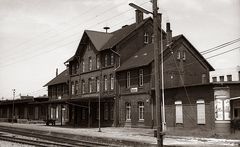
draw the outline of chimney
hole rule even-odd
[[[166,27],[167,38],[167,42],[169,45],[172,41],[172,32],[170,24],[170,22],[167,22]]]
[[[58,68],[56,68],[56,76],[58,76]]]
[[[110,27],[109,27],[105,26],[107,27],[102,28],[105,29],[106,33],[108,33],[108,29],[110,29]]]
[[[143,12],[142,12],[139,10],[135,10],[136,16],[136,24],[138,24],[142,22],[143,20]]]

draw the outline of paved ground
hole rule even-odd
[[[29,124],[5,123],[1,122],[0,125],[1,126],[15,127],[28,129],[39,130],[49,132],[54,132],[72,134],[77,135],[92,136],[97,137],[110,138],[120,140],[126,140],[133,141],[142,142],[150,144],[156,144],[156,139],[153,135],[153,130],[151,129],[135,128],[117,128],[113,127],[101,128],[102,132],[98,132],[98,128],[73,128],[57,126],[46,126],[42,124]],[[165,135],[164,144],[165,145],[170,145],[191,146],[240,146],[240,140],[234,139],[236,140],[230,139],[223,139],[207,138],[195,137],[185,136],[181,136]]]

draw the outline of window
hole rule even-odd
[[[75,95],[78,94],[78,90],[79,84],[78,86],[78,81],[75,81]]]
[[[176,112],[175,110],[176,118],[176,123],[183,123],[183,116],[182,105],[182,101],[176,101],[175,104]]]
[[[114,55],[115,54],[111,53],[111,65],[115,64],[114,63]]]
[[[58,105],[56,108],[56,119],[58,119]]]
[[[229,99],[226,98],[221,96],[216,96],[215,103],[215,119],[218,120],[230,120],[230,103]]]
[[[130,72],[127,72],[127,83],[126,87],[129,88],[130,88]]]
[[[108,105],[110,106],[110,115],[109,113],[110,117],[110,120],[114,120],[113,116],[114,118],[114,109],[113,104]]]
[[[181,53],[178,49],[177,54],[177,59],[180,60],[181,58]]]
[[[224,76],[220,76],[219,79],[220,77],[220,82],[224,82]]]
[[[202,74],[202,84],[207,83],[206,74]]]
[[[112,74],[110,76],[110,87],[112,91],[114,88],[114,78]]]
[[[92,78],[89,78],[89,93],[92,93],[93,91],[93,89]]]
[[[182,56],[184,62],[186,59],[186,51],[183,51],[183,58]]]
[[[76,94],[75,93],[75,86],[73,81],[72,80],[71,85],[72,95]]]
[[[100,67],[100,58],[98,54],[96,57],[96,66],[98,70]]]
[[[126,120],[129,121],[131,120],[131,104],[130,103],[126,103]]]
[[[205,124],[205,105],[204,100],[199,100],[195,103],[197,103],[197,124]]]
[[[104,63],[105,67],[109,66],[108,65],[108,55],[106,53],[104,60],[105,58]]]
[[[144,36],[144,43],[147,44],[148,44],[149,40],[148,37],[148,33],[145,33]]]
[[[84,95],[85,91],[85,82],[86,81],[82,80],[82,92]]]
[[[96,91],[99,92],[100,90],[100,82],[99,77],[96,77]]]
[[[82,120],[85,120],[86,118],[86,111],[84,107],[82,110]]]
[[[212,77],[212,82],[217,82],[217,77]]]
[[[108,103],[104,103],[104,120],[108,120]]]
[[[104,89],[106,92],[108,88],[107,81],[107,76],[105,74],[104,79]]]
[[[82,72],[85,72],[85,63],[86,62],[82,61]]]
[[[139,72],[139,86],[143,86],[143,69],[140,69]]]
[[[232,81],[232,75],[227,75],[227,81]]]
[[[89,57],[89,71],[93,70],[92,69],[92,59],[93,58]]]
[[[143,102],[139,102],[138,104],[139,112],[139,119],[140,121],[144,120],[144,103]]]

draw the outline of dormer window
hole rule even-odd
[[[148,33],[146,32],[144,35],[144,43],[147,44],[149,43]]]

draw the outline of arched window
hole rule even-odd
[[[126,103],[126,120],[129,121],[131,120],[131,104],[130,103]]]
[[[142,121],[144,120],[144,102],[138,102],[139,116],[139,120]]]

